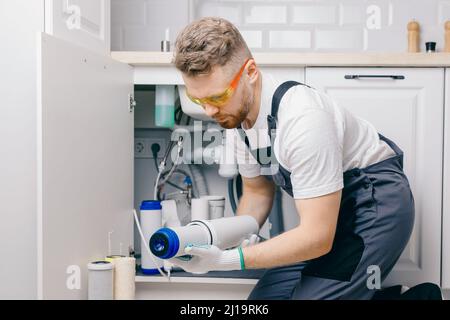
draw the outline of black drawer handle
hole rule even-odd
[[[353,79],[372,78],[388,78],[396,80],[404,80],[405,78],[405,76],[401,75],[345,75],[345,79]]]

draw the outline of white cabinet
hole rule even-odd
[[[0,299],[33,299],[37,298],[78,299],[87,297],[87,279],[86,264],[107,254],[109,246],[112,253],[127,252],[132,241],[133,175],[133,115],[129,111],[129,94],[133,92],[133,69],[127,65],[114,61],[105,53],[109,53],[109,0],[19,0],[0,2],[0,37],[7,44],[3,51],[0,84],[2,112],[0,119],[0,144],[2,148],[2,158],[0,168],[0,257]],[[78,12],[80,24],[69,28],[70,22],[76,23]],[[42,35],[39,41],[37,35],[45,31],[55,36]],[[78,289],[78,275],[81,281]]]
[[[443,231],[442,238],[443,236],[442,251],[442,288],[446,289],[450,289],[450,68],[447,68],[445,72],[446,73],[445,88],[445,112],[444,153],[444,161],[443,202],[443,225],[442,229]]]
[[[13,1],[0,1],[0,38],[3,43],[0,66],[0,154],[0,285],[0,299],[36,299],[36,293],[36,178],[36,158],[35,154],[36,128],[36,33],[44,31],[44,7],[42,1],[17,0]]]
[[[114,61],[106,55],[100,55],[57,38],[42,33],[41,45],[38,50],[37,155],[38,275],[38,298],[53,299],[81,299],[87,297],[87,281],[86,264],[92,260],[103,258],[110,249],[112,254],[127,254],[132,245],[133,215],[133,114],[130,110],[130,96],[133,92],[133,76],[131,67]],[[69,278],[68,270],[74,270],[72,266],[81,270],[81,288],[74,290],[66,285]]]
[[[370,121],[380,132],[397,143],[404,152],[404,170],[409,179],[414,196],[416,213],[414,230],[408,245],[391,273],[383,285],[399,284],[410,285],[428,281],[439,285],[441,269],[441,215],[442,193],[443,121],[444,69],[416,68],[306,68],[306,83],[324,91],[334,98],[343,106],[355,114]],[[404,76],[404,80],[394,79],[390,76]],[[358,78],[345,76],[362,75]]]
[[[0,118],[0,143],[2,150],[0,165],[0,275],[0,299],[79,299],[87,297],[87,263],[111,253],[127,253],[132,242],[133,176],[133,115],[129,110],[129,95],[133,93],[133,69],[128,65],[114,61],[106,53],[96,54],[89,45],[81,46],[75,41],[65,41],[44,33],[46,20],[43,0],[37,1],[20,0],[16,1],[0,1],[0,37],[8,44],[3,51],[0,84],[2,112]],[[89,8],[98,1],[53,1],[59,4],[79,3],[82,8]]]
[[[263,66],[262,65],[261,70],[264,78],[264,74],[269,74],[273,76],[276,81],[290,81],[290,80],[304,83],[305,79],[305,68],[299,67],[275,67]]]
[[[98,52],[105,53],[109,53],[110,49],[110,0],[45,0],[45,32],[61,39],[72,42]]]
[[[181,277],[179,276],[171,278],[171,282],[167,282],[167,280],[161,277],[136,276],[136,299],[139,300],[246,300],[256,284],[258,279],[229,278],[209,277]]]

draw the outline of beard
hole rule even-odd
[[[253,97],[250,93],[250,91],[245,87],[243,94],[243,97],[241,106],[237,113],[238,114],[228,114],[221,116],[220,114],[215,120],[222,128],[227,129],[231,129],[239,127],[246,118],[249,112],[250,108],[253,103]]]

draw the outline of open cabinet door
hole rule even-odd
[[[133,78],[131,66],[113,61],[110,57],[103,56],[45,34],[41,34],[38,61],[38,128],[37,136],[38,142],[38,297],[45,299],[87,299],[87,262],[104,258],[109,253],[127,255],[133,239],[133,114],[130,110],[130,96],[133,92]]]

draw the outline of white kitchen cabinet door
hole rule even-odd
[[[403,284],[410,285],[428,281],[439,285],[441,268],[441,226],[443,137],[444,69],[419,68],[306,68],[306,83],[317,89],[324,91],[337,100],[340,105],[372,123],[382,134],[391,139],[404,151],[404,170],[409,179],[415,200],[415,226],[409,242],[398,262],[383,285]],[[405,76],[403,80],[388,77],[374,78],[366,77],[346,79],[345,75]]]
[[[445,86],[446,90],[445,95],[445,119],[444,150],[444,170],[443,193],[443,229],[442,260],[442,288],[450,289],[450,67],[445,70],[446,75]]]
[[[105,54],[110,52],[110,21],[111,17],[110,8],[110,0],[45,0],[45,32],[54,36],[83,46],[91,50]]]
[[[109,253],[127,255],[133,240],[133,114],[129,109],[129,96],[133,91],[132,67],[114,61],[110,58],[42,33],[38,61],[38,110],[37,115],[38,187],[38,297],[46,299],[87,299],[87,263],[103,258]]]
[[[303,83],[305,82],[305,68],[299,67],[296,68],[292,67],[261,67],[261,71],[264,78],[264,74],[269,74],[273,76],[276,81],[297,81]]]

